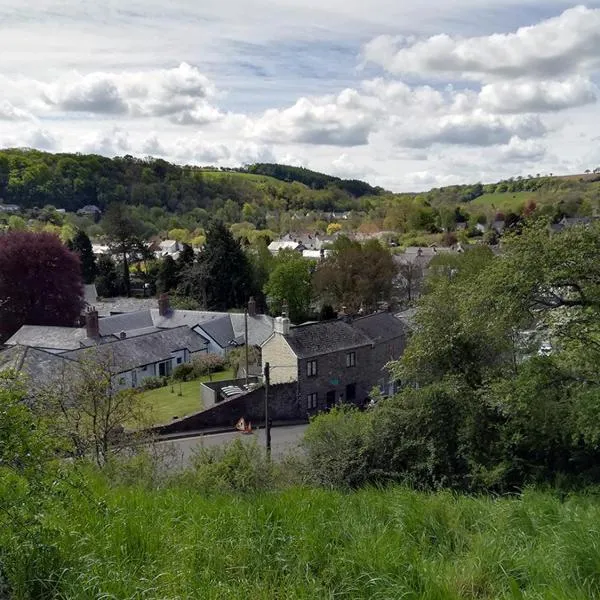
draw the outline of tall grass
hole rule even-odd
[[[425,494],[398,487],[383,490],[369,489],[348,493],[301,488],[272,492],[237,494],[200,493],[188,480],[175,479],[158,489],[136,484],[119,484],[96,472],[88,476],[88,495],[74,495],[71,501],[57,505],[42,517],[43,528],[30,533],[8,527],[0,532],[0,561],[15,599],[223,599],[368,598],[373,599],[544,598],[576,600],[600,597],[600,501],[592,495],[577,495],[564,499],[531,490],[518,498],[474,498],[447,493]]]

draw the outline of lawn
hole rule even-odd
[[[209,381],[210,377],[206,376],[189,382],[177,383],[153,390],[142,392],[140,396],[143,405],[148,407],[153,422],[159,424],[168,423],[175,417],[183,417],[203,409],[204,405],[202,400],[200,384],[205,381]],[[234,378],[231,369],[212,374],[212,381],[220,381]]]

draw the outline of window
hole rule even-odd
[[[318,408],[317,407],[317,403],[318,399],[317,393],[312,393],[307,395],[307,407],[309,410]]]
[[[181,364],[182,363],[182,359],[183,358],[179,357],[177,359],[177,364]]]
[[[352,367],[356,366],[356,356],[355,352],[350,352],[346,354],[346,366],[348,367]]]
[[[311,360],[307,362],[307,376],[309,377],[313,377],[317,375],[317,361],[315,360]]]

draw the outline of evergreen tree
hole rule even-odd
[[[185,269],[191,266],[194,262],[195,258],[195,254],[193,248],[188,243],[183,243],[182,248],[176,261],[178,273],[182,273]]]
[[[72,240],[69,241],[68,245],[70,249],[78,254],[80,258],[82,276],[84,284],[90,284],[94,283],[96,275],[96,259],[93,253],[91,241],[86,233],[82,230],[78,230]]]
[[[128,207],[122,204],[117,203],[110,205],[104,217],[102,224],[104,230],[109,239],[109,244],[113,250],[121,256],[122,266],[123,292],[129,297],[131,288],[130,280],[129,265],[132,256],[139,256],[144,254],[145,248],[143,241],[143,223],[134,217]]]
[[[107,255],[103,255],[99,257],[97,264],[97,271],[96,284],[98,295],[102,297],[112,297],[118,295],[120,291],[120,282],[115,263],[111,257]]]
[[[156,281],[157,293],[163,293],[168,292],[176,287],[178,283],[178,267],[175,261],[172,257],[167,255],[161,260]]]
[[[207,229],[205,248],[198,261],[194,263],[185,276],[182,287],[205,307],[211,310],[225,310],[237,307],[242,307],[253,292],[252,285],[252,270],[248,260],[240,245],[221,221],[213,221]]]

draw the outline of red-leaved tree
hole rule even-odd
[[[55,235],[48,233],[37,233],[22,231],[15,231],[0,235],[0,341],[6,340],[23,325],[42,325],[73,326],[81,310],[83,293],[79,259],[77,255],[67,249]]]

